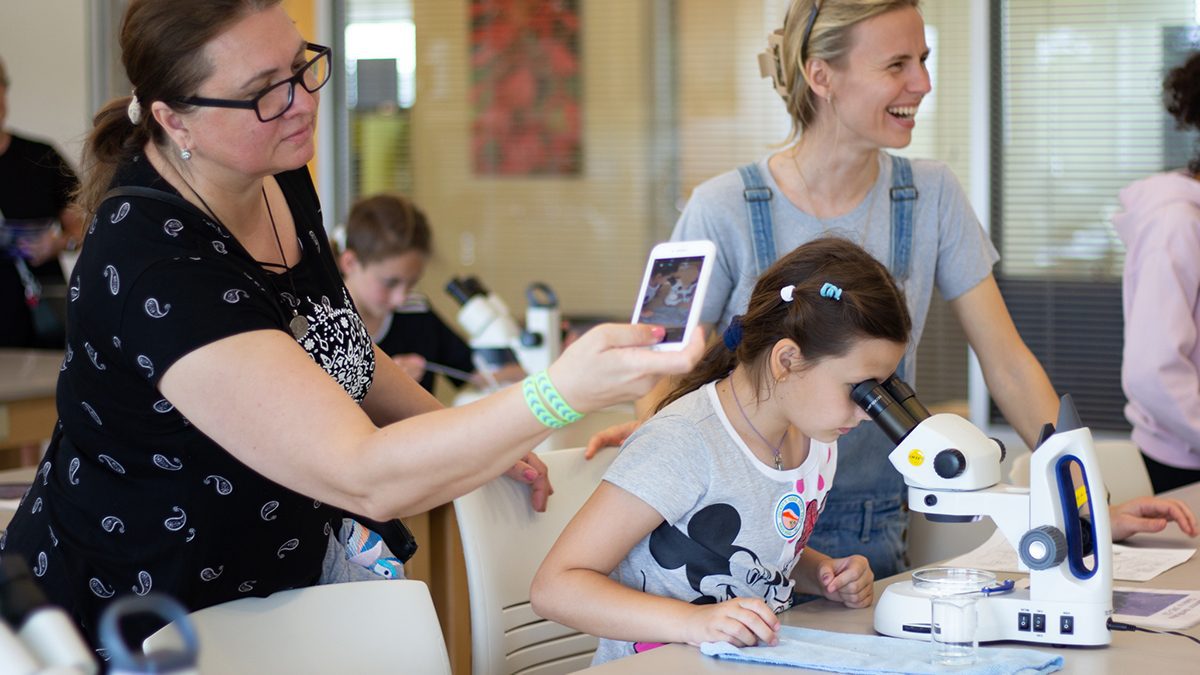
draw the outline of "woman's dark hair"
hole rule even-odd
[[[353,251],[360,261],[365,264],[375,262],[415,250],[428,255],[432,250],[432,235],[426,216],[411,201],[395,195],[381,194],[361,199],[352,206],[347,220],[344,246],[346,250]]]
[[[1179,129],[1200,129],[1200,52],[1195,52],[1181,65],[1171,70],[1164,80],[1163,89],[1164,102],[1167,112],[1173,116]],[[1194,174],[1200,174],[1200,153],[1189,162],[1188,168]]]
[[[124,69],[140,104],[140,121],[132,124],[127,112],[132,96],[119,97],[108,102],[97,113],[83,151],[83,179],[76,196],[77,201],[89,215],[94,213],[112,181],[118,165],[140,151],[148,140],[160,145],[166,144],[166,134],[150,113],[150,104],[161,100],[180,112],[192,107],[173,102],[180,98],[193,95],[212,72],[212,65],[205,56],[205,46],[243,17],[279,4],[280,0],[205,0],[198,2],[171,0],[131,0],[124,16],[119,40]]]
[[[860,247],[846,240],[832,237],[813,240],[797,248],[776,262],[759,279],[752,292],[746,313],[739,318],[741,335],[733,350],[723,340],[715,340],[699,363],[660,405],[658,409],[707,383],[725,376],[739,364],[747,365],[753,380],[761,381],[767,357],[778,340],[791,339],[798,345],[806,365],[811,366],[826,358],[843,356],[861,339],[882,339],[901,344],[907,343],[911,330],[911,320],[903,295],[884,266]],[[781,289],[793,284],[792,301],[784,301]],[[840,298],[834,298],[834,292],[826,284],[840,289]]]

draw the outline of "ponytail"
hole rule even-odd
[[[149,118],[148,111],[142,110],[139,122],[135,124],[130,120],[129,111],[133,97],[124,97],[111,100],[101,108],[93,118],[93,127],[83,148],[82,165],[83,180],[76,191],[75,200],[90,217],[96,212],[105,193],[109,190],[119,165],[138,153],[150,138],[147,126],[153,122]]]

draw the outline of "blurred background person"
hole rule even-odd
[[[425,214],[410,201],[397,195],[379,194],[360,199],[352,206],[344,228],[337,235],[339,247],[338,264],[355,305],[375,343],[428,391],[433,392],[435,375],[442,371],[458,388],[469,382],[485,388],[488,382],[476,372],[473,350],[431,307],[426,297],[415,290],[432,253],[432,232]],[[508,364],[500,365],[491,376],[502,382],[515,381],[526,375],[508,354]]]
[[[11,82],[4,62],[0,58],[0,223],[0,341],[0,347],[62,347],[62,324],[42,300],[44,286],[65,286],[65,278],[57,255],[79,245],[82,235],[81,215],[70,206],[70,196],[78,183],[75,173],[61,155],[50,145],[17,135],[6,129],[7,97]]]
[[[1156,493],[1200,480],[1200,289],[1200,154],[1195,155],[1186,168],[1143,178],[1120,192],[1121,209],[1112,221],[1127,250],[1123,278],[1124,341],[1121,384],[1129,401],[1124,411],[1132,427],[1132,438],[1141,451]],[[1169,73],[1164,82],[1164,104],[1181,129],[1200,130],[1200,51]]]

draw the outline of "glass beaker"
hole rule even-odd
[[[932,663],[939,665],[968,665],[976,661],[978,619],[977,602],[979,590],[995,583],[995,575],[988,571],[969,568],[942,567],[919,570],[913,573],[914,588],[927,593],[931,596],[930,620],[932,652]]]

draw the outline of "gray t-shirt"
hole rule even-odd
[[[789,577],[809,539],[838,464],[836,443],[811,442],[808,458],[797,468],[779,471],[757,459],[733,429],[720,404],[712,382],[672,403],[632,434],[604,478],[645,502],[661,514],[665,521],[632,549],[610,576],[627,587],[700,605],[720,602],[736,597],[758,597],[778,613],[791,607],[794,581]],[[658,644],[601,639],[593,664],[641,652]]]
[[[911,269],[908,279],[901,283],[912,318],[913,332],[907,356],[908,374],[915,373],[915,351],[922,334],[935,284],[945,299],[953,300],[987,278],[999,256],[984,232],[955,176],[943,163],[927,160],[911,160],[914,184],[919,194],[914,206]],[[702,321],[716,325],[722,332],[734,315],[745,312],[758,272],[751,243],[749,219],[742,180],[736,169],[710,179],[696,188],[673,232],[672,240],[710,239],[716,244],[717,254],[703,308]],[[764,158],[757,163],[761,176],[774,195],[769,202],[778,257],[806,242],[822,236],[840,236],[858,244],[887,266],[891,258],[891,206],[892,162],[889,154],[879,151],[879,177],[862,202],[848,214],[823,221],[799,209],[783,195]]]

